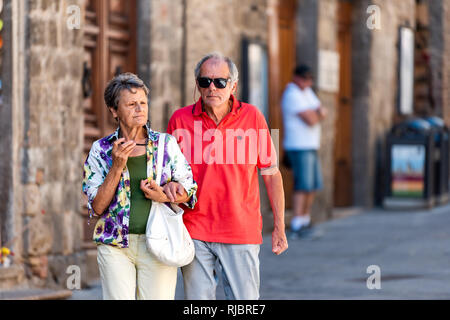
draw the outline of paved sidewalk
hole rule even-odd
[[[443,299],[450,299],[450,204],[427,211],[412,211],[406,212],[375,209],[356,215],[323,223],[315,227],[317,235],[322,235],[315,239],[290,240],[288,250],[279,257],[271,253],[271,237],[266,235],[260,252],[261,272],[261,299]],[[370,264],[380,267],[381,281],[381,289],[367,289],[367,279],[372,273],[367,273],[367,268]],[[98,284],[89,290],[74,291],[71,299],[101,299],[101,288]],[[177,286],[176,299],[183,299],[182,280],[180,272]],[[223,289],[219,286],[217,298],[224,299]]]

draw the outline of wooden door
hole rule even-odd
[[[351,19],[351,1],[341,1],[339,3],[338,16],[339,20],[338,31],[338,49],[340,56],[340,84],[337,103],[338,107],[336,122],[336,136],[334,152],[334,205],[337,207],[351,206],[353,204],[352,195],[352,108],[351,98],[352,96],[351,89],[351,26],[352,28]]]
[[[283,166],[281,160],[285,154],[282,146],[283,132],[283,124],[281,106],[281,97],[284,89],[291,80],[296,61],[295,54],[295,32],[296,0],[283,0],[281,1],[271,1],[269,4],[269,10],[271,13],[269,19],[269,86],[270,90],[269,95],[269,124],[272,129],[280,129],[280,146],[279,150],[280,168],[283,178],[284,188],[286,200],[286,208],[291,208],[292,198],[293,182],[292,171]]]
[[[107,82],[119,73],[128,72],[136,73],[136,0],[85,0],[84,50],[83,81],[84,138],[84,159],[85,159],[94,141],[113,132],[117,125],[104,103],[103,95]],[[92,240],[92,231],[96,221],[92,220],[89,227],[85,222],[84,236],[87,246]],[[87,221],[87,209],[84,205],[83,215]]]

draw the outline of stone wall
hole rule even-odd
[[[448,69],[450,58],[449,48],[450,40],[450,25],[449,21],[450,17],[450,1],[438,0],[436,1],[418,1],[416,9],[417,15],[417,24],[419,35],[419,40],[426,39],[424,51],[428,60],[422,58],[423,65],[416,65],[417,71],[419,75],[416,79],[416,109],[420,114],[429,115],[436,115],[444,118],[447,125],[450,125],[450,118],[449,81],[450,75]],[[429,95],[421,99],[428,98],[428,105],[423,106],[423,102],[419,99],[424,95]],[[423,83],[424,76],[428,77],[427,86]],[[427,65],[429,70],[423,70]]]
[[[442,31],[443,39],[442,62],[442,99],[441,101],[443,117],[444,117],[446,125],[450,127],[450,1],[446,0],[442,0],[442,24],[443,26]]]
[[[80,266],[83,272],[83,252],[81,247],[82,227],[80,212],[81,208],[82,151],[83,141],[83,122],[81,85],[83,49],[82,31],[78,29],[70,30],[67,26],[67,7],[72,4],[82,7],[82,0],[69,1],[33,0],[28,3],[27,27],[28,41],[26,49],[26,55],[28,70],[26,81],[21,85],[27,85],[22,119],[23,140],[19,142],[20,147],[20,176],[14,177],[20,181],[15,191],[23,205],[17,205],[15,209],[24,219],[17,233],[23,242],[22,252],[16,259],[23,261],[30,284],[40,286],[62,286],[67,278],[66,269],[71,263]]]
[[[319,62],[318,59],[319,50],[337,51],[337,29],[338,2],[334,0],[324,0],[320,1],[298,0],[296,19],[296,64],[305,63],[311,66],[315,78],[318,79]],[[321,146],[319,153],[322,169],[322,173],[324,181],[324,188],[318,193],[312,209],[312,221],[315,223],[327,220],[332,217],[334,181],[334,172],[333,168],[334,158],[335,125],[336,117],[336,93],[323,91],[319,89],[317,80],[315,82],[314,89],[323,106],[327,108],[328,112],[328,116],[321,124]]]
[[[337,92],[328,92],[317,90],[317,93],[322,105],[327,108],[328,114],[327,118],[321,123],[322,130],[321,135],[321,147],[319,152],[322,168],[322,173],[324,181],[324,187],[322,191],[317,194],[317,198],[313,206],[313,222],[320,222],[332,218],[334,183],[334,150],[336,130],[335,122],[337,117],[336,113],[337,107]],[[316,52],[317,55],[319,50],[338,51],[338,35],[337,31],[338,19],[338,1],[334,0],[321,0],[318,5],[318,21],[317,25],[318,45]]]
[[[183,80],[181,77],[182,71],[182,38],[183,34],[182,19],[184,9],[182,0],[152,0],[150,3],[150,55],[151,59],[150,66],[150,119],[152,128],[156,130],[163,131],[167,130],[167,124],[173,111],[181,105],[181,96]]]
[[[366,11],[367,7],[371,4],[370,0],[356,1],[353,6],[352,19],[352,46],[359,50],[352,50],[352,133],[352,165],[353,187],[353,204],[356,206],[366,206],[372,195],[366,196],[369,191],[370,179],[363,173],[370,172],[370,164],[369,154],[371,146],[367,142],[369,138],[369,124],[371,119],[367,111],[369,108],[369,100],[371,89],[371,83],[366,80],[370,78],[372,69],[370,68],[371,62],[371,55],[372,37],[376,31],[366,27],[367,16]]]
[[[205,55],[213,51],[218,51],[225,55],[230,57],[236,64],[240,72],[242,72],[241,63],[241,46],[243,37],[257,39],[263,43],[267,43],[267,4],[265,0],[261,1],[253,0],[234,0],[214,1],[190,0],[186,2],[186,59],[184,64],[185,70],[185,89],[186,95],[185,104],[191,104],[199,98],[199,92],[194,92],[195,84],[194,71],[196,63]],[[238,98],[240,92],[238,88]]]
[[[354,29],[354,43],[359,44],[357,52],[353,51],[353,73],[356,77],[353,82],[353,108],[354,112],[353,123],[353,150],[354,201],[355,206],[371,207],[379,201],[384,191],[385,135],[392,125],[397,111],[398,73],[398,27],[406,25],[415,28],[415,0],[406,1],[370,1],[359,2],[356,6]],[[370,30],[366,27],[366,9],[370,4],[375,4],[380,8],[381,18],[381,28]],[[358,92],[361,87],[364,91]]]

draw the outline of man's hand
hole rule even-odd
[[[163,188],[156,184],[155,180],[151,180],[150,182],[146,179],[142,180],[141,179],[140,188],[143,191],[146,198],[157,202],[168,202],[170,201],[168,197],[166,195],[163,190]]]
[[[288,248],[288,244],[285,232],[284,230],[280,230],[276,228],[272,233],[272,252],[276,254],[277,255],[279,255],[284,252]]]
[[[163,186],[163,191],[172,203],[176,202],[177,198],[177,194],[180,194],[178,195],[183,196],[185,192],[185,190],[183,186],[179,183],[175,182],[169,182]]]
[[[318,110],[317,111],[319,115],[320,118],[322,119],[326,118],[327,114],[328,114],[328,110],[325,108],[321,106],[320,106]]]

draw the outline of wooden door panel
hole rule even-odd
[[[334,205],[338,207],[351,206],[353,202],[352,197],[352,109],[351,96],[352,98],[351,87],[351,3],[348,1],[339,1],[338,46],[338,50],[340,57],[340,85],[337,104],[338,106],[336,121],[336,137],[334,149]]]
[[[84,46],[83,85],[84,137],[84,159],[85,159],[94,141],[112,132],[118,126],[104,104],[103,95],[106,83],[119,72],[136,72],[136,0],[85,0]],[[93,218],[89,226],[87,223],[88,217],[85,197],[83,212],[85,222],[84,224],[85,246],[90,247],[92,240],[92,234],[97,218]]]
[[[271,36],[269,40],[269,71],[270,103],[269,107],[270,123],[270,128],[281,129],[280,140],[281,146],[283,137],[283,128],[281,106],[281,97],[287,83],[291,80],[296,61],[295,50],[295,30],[296,4],[296,0],[284,0],[280,1],[272,1],[270,10],[275,18],[271,18],[269,28]],[[283,166],[280,160],[280,170],[282,174],[287,209],[292,208],[292,198],[293,182],[292,171]],[[282,146],[280,150],[279,158],[282,159],[284,152]]]

